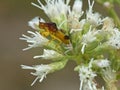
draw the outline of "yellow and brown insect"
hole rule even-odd
[[[70,37],[66,35],[61,31],[63,30],[59,30],[56,25],[55,23],[49,22],[51,23],[39,22],[39,28],[45,30],[43,32],[39,32],[44,36],[47,37],[48,36],[52,36],[50,37],[54,40],[58,40],[60,43],[69,44],[69,40],[70,42],[69,38]]]

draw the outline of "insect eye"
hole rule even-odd
[[[51,23],[52,26],[57,27],[56,23]]]
[[[65,35],[64,38],[65,39],[69,39],[69,36]]]

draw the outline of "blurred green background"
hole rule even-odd
[[[31,87],[30,85],[35,78],[35,77],[29,74],[32,71],[28,70],[22,70],[20,66],[22,64],[29,65],[33,65],[43,63],[47,63],[49,62],[37,59],[34,60],[33,57],[34,56],[42,53],[42,49],[37,49],[39,48],[29,50],[23,52],[22,49],[28,46],[27,45],[25,42],[19,40],[19,38],[23,33],[26,34],[27,30],[33,30],[29,27],[28,26],[28,21],[35,17],[36,16],[44,17],[46,19],[47,17],[42,13],[44,12],[39,9],[35,7],[30,4],[32,2],[36,2],[36,0],[0,0],[0,90],[79,90],[79,78],[77,72],[74,72],[73,69],[75,67],[75,63],[73,62],[69,62],[65,68],[65,69],[62,70],[48,75],[47,77],[42,83],[36,82],[34,86]],[[98,9],[102,11],[101,6],[97,5],[95,5],[96,9],[98,10]],[[115,8],[119,10],[120,12],[120,8]],[[84,4],[87,6],[85,2]]]

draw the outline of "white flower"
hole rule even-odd
[[[86,13],[86,17],[87,21],[91,23],[92,25],[97,26],[101,24],[101,20],[100,15],[99,13],[93,13],[93,10],[92,9],[94,4],[94,0],[91,5],[90,0],[88,0],[89,8],[89,9]]]
[[[77,14],[82,14],[83,13],[82,8],[82,4],[83,6],[82,1],[83,0],[75,0],[74,4],[73,5],[72,11],[76,13]]]
[[[78,22],[81,16],[82,16],[84,12],[82,10],[82,4],[83,6],[82,0],[75,0],[74,5],[73,3],[72,11],[69,11],[70,16],[69,14],[70,17],[71,15],[70,19],[71,17],[75,20],[78,20]]]
[[[93,80],[95,80],[93,79],[97,76],[95,72],[93,72],[92,68],[91,70],[92,66],[92,60],[94,59],[91,59],[91,61],[88,66],[84,66],[84,65],[79,68],[79,72],[80,82],[80,90],[97,90],[96,85]]]
[[[113,34],[110,38],[107,43],[109,44],[107,45],[109,45],[116,49],[120,49],[120,31],[116,28],[115,28],[112,34]]]
[[[64,0],[45,0],[46,4],[47,5],[43,5],[40,0],[37,0],[39,4],[40,5],[38,5],[34,3],[32,3],[33,5],[41,9],[47,14],[49,18],[57,18],[55,17],[60,18],[61,15],[66,16],[67,13],[70,7],[68,5],[70,1],[71,0],[66,0],[66,4]]]
[[[103,5],[107,8],[110,8],[112,5],[109,1],[106,1],[106,3],[105,1]]]
[[[39,20],[39,17],[37,17],[33,18],[30,22],[29,20],[28,25],[34,29],[38,30],[39,28],[39,22],[45,22],[41,17]]]
[[[93,63],[94,64],[99,67],[102,68],[111,66],[110,65],[110,61],[107,59],[102,59],[98,60],[94,60]]]
[[[111,67],[107,67],[106,69],[102,69],[102,73],[103,79],[106,81],[104,82],[111,83],[115,81],[116,81],[116,71],[111,69]]]
[[[91,32],[91,26],[89,30],[86,34],[83,35],[81,44],[83,45],[81,50],[82,54],[84,54],[84,50],[86,45],[96,40],[96,33],[97,35],[99,31],[92,30]]]
[[[69,27],[71,28],[70,33],[72,33],[78,31],[82,31],[83,27],[85,23],[85,19],[80,20],[82,21],[76,20],[74,20],[70,22],[70,26]],[[71,17],[71,19],[72,19],[72,18]]]
[[[106,31],[111,32],[114,30],[114,25],[115,27],[113,19],[109,17],[107,17],[102,20],[103,21],[103,25],[102,30]]]
[[[41,81],[45,78],[48,73],[51,73],[49,72],[53,69],[48,65],[36,65],[32,67],[31,66],[21,65],[22,69],[32,69],[37,71],[35,73],[31,72],[32,75],[37,76],[36,78],[31,85],[31,86],[39,79],[40,79],[39,82],[43,82]]]
[[[35,56],[34,57],[34,58],[38,58],[49,59],[53,59],[62,57],[62,55],[57,52],[53,50],[44,49],[44,51],[43,55]]]
[[[85,22],[85,19],[81,20],[80,19],[80,18],[83,14],[84,12],[82,10],[82,5],[83,5],[81,0],[75,0],[75,2],[74,3],[71,11],[69,11],[68,20],[69,28],[71,28],[70,34],[71,33],[74,31],[81,31]]]
[[[29,43],[27,48],[26,48],[22,50],[26,50],[36,47],[41,47],[45,45],[49,40],[44,37],[38,32],[34,32],[28,31],[29,34],[31,34],[31,37],[24,35],[25,34],[21,35],[24,36],[19,39],[24,40],[26,40],[27,43]]]

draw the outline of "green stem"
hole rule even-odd
[[[82,60],[82,59],[81,55],[74,55],[70,57],[69,60],[71,60],[75,61],[77,65],[81,65],[80,64]]]

